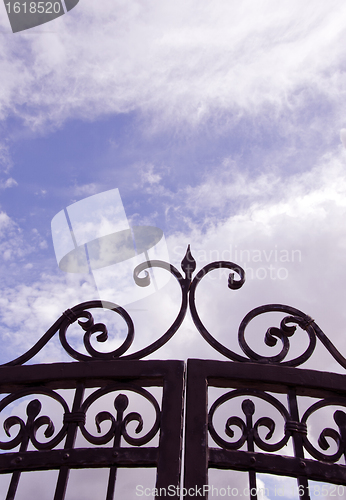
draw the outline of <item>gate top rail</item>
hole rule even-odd
[[[131,317],[125,309],[115,303],[98,300],[81,303],[65,311],[32,348],[17,358],[0,366],[9,366],[22,365],[31,359],[59,332],[60,343],[66,352],[73,358],[79,361],[114,360],[134,360],[143,358],[156,351],[167,342],[176,333],[183,321],[189,306],[193,321],[197,329],[204,339],[216,350],[230,360],[241,362],[252,362],[264,364],[278,364],[292,367],[301,365],[310,358],[315,348],[318,339],[333,357],[342,367],[346,368],[346,359],[338,350],[310,316],[297,309],[290,306],[279,304],[270,304],[261,306],[252,310],[243,318],[238,329],[238,342],[246,357],[238,354],[223,345],[211,334],[203,323],[197,311],[195,300],[196,289],[202,278],[212,271],[223,268],[231,270],[228,279],[228,288],[235,290],[241,288],[245,282],[245,271],[237,264],[227,261],[218,261],[207,264],[193,278],[193,274],[196,268],[196,262],[188,246],[186,253],[181,263],[181,267],[185,277],[172,265],[166,262],[158,260],[152,260],[141,263],[134,269],[133,276],[137,285],[143,287],[148,286],[150,282],[149,268],[161,268],[171,273],[179,283],[181,291],[181,302],[179,311],[174,321],[164,334],[154,342],[135,353],[125,354],[132,344],[135,333],[134,325]],[[91,338],[95,333],[97,342],[105,342],[108,338],[107,326],[103,323],[95,323],[93,315],[89,310],[97,308],[108,309],[121,316],[127,325],[127,335],[121,346],[110,352],[99,352],[91,345]],[[246,328],[254,318],[269,312],[279,312],[287,314],[281,321],[279,326],[269,327],[264,335],[264,341],[267,346],[274,347],[281,340],[281,349],[278,354],[271,356],[266,356],[256,353],[248,344],[245,337]],[[290,349],[290,338],[297,332],[297,327],[306,332],[308,339],[308,345],[303,353],[293,359],[285,361]],[[84,332],[83,341],[88,355],[79,352],[72,347],[67,339],[67,330],[76,321]],[[144,271],[144,276],[139,275]]]

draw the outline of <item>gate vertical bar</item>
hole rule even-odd
[[[301,459],[301,465],[303,470],[304,466],[304,457],[303,442],[301,433],[297,426],[297,430],[293,430],[292,435],[294,451],[296,457]],[[296,393],[295,389],[291,388],[288,391],[288,401],[290,413],[292,420],[298,425],[300,421],[297,400]],[[299,498],[303,500],[310,500],[308,480],[305,476],[299,476],[297,480],[299,491]]]
[[[32,425],[35,418],[38,414],[41,408],[41,404],[38,400],[34,400],[29,403],[27,409],[27,421],[25,427],[24,434],[21,445],[19,451],[24,453],[27,449],[30,439],[30,434],[32,430]],[[18,486],[21,474],[21,471],[15,471],[12,476],[6,498],[6,500],[14,500],[15,496]],[[22,459],[19,456],[19,464]]]
[[[199,497],[207,499],[208,495],[204,488],[208,483],[208,405],[207,390],[208,386],[204,371],[203,361],[199,360],[189,359],[187,365],[187,386],[186,409],[185,446],[184,487],[189,491],[191,487],[191,494],[188,493],[186,498],[196,498],[196,490],[200,489],[201,493]]]
[[[114,406],[117,412],[115,434],[113,446],[113,455],[117,456],[121,443],[122,428],[123,418],[123,414],[128,405],[128,400],[127,395],[121,394],[117,396],[114,402]],[[113,500],[114,496],[116,479],[117,473],[117,465],[112,465],[109,472],[109,476],[107,489],[106,500]]]
[[[254,404],[251,400],[248,399],[243,401],[242,406],[243,411],[246,417],[247,439],[247,447],[249,452],[254,452],[253,422],[252,417],[254,413],[255,409]],[[249,470],[248,475],[249,473],[249,478],[250,500],[257,500],[257,487],[256,472],[253,470]]]
[[[156,487],[159,493],[156,497],[156,499],[168,497],[163,492],[171,485],[178,489],[176,492],[176,498],[179,498],[178,491],[180,487],[181,465],[182,442],[183,422],[184,400],[185,376],[185,364],[182,360],[179,364],[175,361],[173,366],[169,369],[164,380],[163,387],[159,445],[159,456],[157,468],[157,478]],[[160,489],[162,489],[162,495],[160,495]],[[175,496],[169,495],[173,498]]]
[[[12,475],[8,491],[6,498],[6,500],[14,500],[15,496],[18,486],[21,474],[21,472],[19,471],[15,471]],[[22,452],[27,450],[27,448],[29,441],[29,436],[26,428],[26,433],[23,440],[19,451]]]
[[[64,465],[60,469],[54,499],[55,500],[64,500],[65,496],[70,469],[68,466]],[[78,426],[78,422],[74,421],[69,423],[65,445],[66,454],[68,454],[68,450],[72,449],[74,447]],[[72,413],[78,412],[81,406],[84,394],[84,384],[79,383],[76,388],[74,400],[72,408]]]

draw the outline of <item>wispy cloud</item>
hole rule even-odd
[[[1,143],[0,141],[0,172],[1,170],[5,174],[9,172],[9,171],[12,166],[12,160],[10,155],[9,146],[6,142],[2,141]]]
[[[266,1],[261,3],[237,2],[178,1],[173,4],[152,2],[142,3],[136,0],[125,3],[112,0],[104,0],[101,8],[91,0],[85,0],[79,8],[51,24],[57,31],[44,34],[45,26],[35,29],[35,34],[23,32],[13,37],[3,36],[0,70],[3,76],[0,103],[1,117],[17,114],[33,129],[49,122],[57,126],[70,117],[91,118],[106,114],[127,112],[131,110],[144,111],[153,118],[152,125],[187,123],[193,126],[211,117],[218,122],[236,118],[246,112],[259,118],[264,111],[278,115],[283,109],[291,111],[306,106],[313,93],[318,93],[333,104],[345,84],[343,73],[336,69],[344,64],[345,28],[343,22],[346,10],[344,3],[337,1],[327,5],[322,1],[311,3]],[[8,22],[4,14],[2,24]]]
[[[3,211],[0,212],[0,260],[8,261],[15,257],[22,257],[25,253],[25,245],[22,236],[22,232],[19,226]]]
[[[10,177],[11,178],[6,179],[6,181],[4,181],[0,182],[0,189],[5,189],[13,187],[18,185],[17,181],[14,179]]]
[[[197,263],[197,271],[210,261],[229,260],[246,269],[246,284],[239,290],[227,289],[228,269],[217,269],[203,278],[196,292],[196,306],[207,329],[224,345],[242,355],[238,342],[238,324],[250,309],[268,303],[288,304],[310,314],[342,353],[346,353],[344,290],[346,278],[346,180],[345,82],[346,3],[340,0],[303,2],[296,0],[235,1],[181,0],[166,2],[131,0],[82,0],[76,9],[49,24],[9,36],[5,6],[0,3],[0,75],[0,120],[3,124],[0,148],[1,197],[0,228],[0,337],[2,342],[1,363],[11,360],[31,347],[66,309],[84,301],[98,299],[97,288],[89,275],[61,273],[55,260],[49,232],[50,219],[62,209],[81,199],[118,186],[130,224],[155,225],[164,229],[172,264],[178,268],[189,243]],[[173,278],[156,293],[127,307],[135,323],[135,339],[130,351],[141,349],[159,338],[173,322],[180,308],[179,286]],[[150,357],[163,359],[212,358],[225,359],[202,339],[188,314],[181,328],[166,345]],[[274,313],[252,325],[245,334],[251,348],[262,354],[275,355],[281,346],[268,347],[264,341],[266,328],[279,325],[282,315]],[[70,495],[80,499],[80,484],[84,485],[83,496],[93,498],[106,484],[102,470],[71,475]],[[91,336],[96,349],[108,351],[120,346],[126,332],[124,322],[99,311],[94,320],[108,324],[110,339],[101,345]],[[307,366],[318,369],[342,370],[319,346]],[[48,362],[66,360],[57,338],[53,340],[35,361]],[[41,488],[43,498],[53,483],[24,477],[23,497]],[[120,470],[117,491],[127,498],[133,489],[133,473]],[[290,339],[293,351],[300,354],[307,344],[307,333],[299,329]],[[68,339],[76,348],[83,347],[83,330],[75,323],[68,331]],[[96,233],[91,210],[84,209],[80,232]],[[108,290],[127,288],[129,279],[114,280]],[[227,484],[222,471],[213,471],[209,480]],[[61,133],[41,138],[71,121]],[[238,472],[233,485],[246,486]],[[138,471],[138,481],[146,481],[147,471]],[[115,221],[117,213],[111,213],[109,219]]]
[[[99,192],[99,188],[97,184],[95,183],[91,183],[89,184],[85,184],[76,186],[73,191],[73,194],[78,197],[85,196],[90,196]]]
[[[178,211],[193,205],[195,213],[190,215],[189,223],[167,237],[171,262],[178,267],[189,242],[199,268],[213,260],[231,260],[243,267],[247,274],[247,282],[240,291],[227,290],[227,272],[215,271],[201,283],[197,306],[219,339],[231,348],[238,349],[236,329],[242,318],[252,308],[267,303],[283,303],[297,307],[313,317],[342,351],[346,350],[346,341],[342,329],[344,313],[342,291],[346,277],[344,264],[346,247],[345,214],[345,152],[341,150],[323,158],[313,171],[293,176],[288,186],[273,177],[275,190],[262,180],[261,188],[256,187],[258,180],[239,177],[223,178],[222,183],[214,186],[209,179],[203,179],[199,188],[192,192],[193,202],[183,193],[177,193],[176,206]],[[80,302],[97,298],[95,286],[76,275],[56,276],[43,273],[39,281],[13,288],[3,287],[1,307],[3,334],[12,336],[11,345],[20,344],[24,330],[28,347],[44,328],[53,322],[63,309]],[[164,332],[177,312],[179,297],[177,286],[172,279],[169,285],[158,293],[142,301],[139,306],[143,311],[133,313],[136,325],[137,339],[143,347]],[[210,347],[205,343],[196,342],[199,336],[187,317],[183,327],[161,352],[162,357],[210,357]],[[235,209],[227,214],[227,203],[221,199],[220,213],[224,213],[224,218],[207,216],[222,194],[230,192],[234,197],[244,198],[244,184],[252,195],[240,209]],[[4,213],[2,219],[3,231],[16,230],[13,224]],[[262,346],[264,333],[260,332],[253,345]],[[210,201],[205,195],[205,184],[210,186]],[[302,338],[302,332],[295,338]]]

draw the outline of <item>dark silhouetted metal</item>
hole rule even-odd
[[[185,438],[184,498],[208,497],[208,470],[212,468],[247,471],[249,478],[249,499],[257,498],[257,474],[262,473],[297,478],[299,498],[309,499],[309,480],[338,485],[346,485],[346,379],[344,375],[297,368],[310,358],[319,340],[340,365],[346,369],[346,360],[329,340],[311,317],[290,306],[272,304],[256,308],[246,315],[239,326],[238,341],[245,356],[232,351],[217,340],[202,322],[195,305],[196,288],[205,275],[220,268],[229,269],[228,287],[236,291],[245,283],[244,269],[231,262],[221,261],[208,264],[193,277],[196,265],[189,248],[181,264],[185,277],[173,266],[161,261],[144,262],[134,270],[134,280],[140,287],[150,284],[149,267],[160,267],[171,273],[179,283],[181,291],[181,305],[174,322],[156,342],[134,353],[127,353],[134,339],[135,327],[129,314],[121,307],[110,302],[92,301],[77,305],[66,311],[31,349],[16,359],[0,367],[0,392],[5,395],[0,402],[0,415],[4,415],[3,426],[7,438],[0,441],[0,473],[12,473],[6,500],[14,500],[22,471],[59,470],[54,500],[64,500],[70,469],[109,468],[106,500],[114,499],[117,469],[123,467],[152,467],[157,469],[157,498],[167,498],[170,485],[179,497],[183,421],[184,379],[185,365],[183,361],[145,361],[141,359],[157,350],[173,336],[182,323],[189,305],[193,320],[202,337],[216,350],[231,361],[189,359],[187,363]],[[95,323],[91,310],[102,307],[108,309],[123,318],[127,326],[127,333],[121,346],[110,352],[100,352],[92,346],[91,337],[95,334],[98,342],[105,342],[109,335],[104,323]],[[263,337],[267,348],[274,347],[279,340],[282,345],[280,352],[272,356],[265,356],[254,351],[245,338],[246,328],[256,316],[277,311],[284,316],[278,326],[268,328]],[[66,353],[79,362],[20,366],[35,356],[57,334]],[[131,399],[134,394],[149,405],[154,416],[151,427],[144,426],[146,416],[139,411],[129,411]],[[81,328],[86,354],[78,351],[69,342],[67,334],[69,327],[76,321]],[[290,338],[298,333],[307,336],[301,352],[290,357]],[[42,398],[51,399],[60,409],[61,418],[46,415],[41,402]],[[26,402],[26,419],[7,413],[10,406],[21,400]],[[93,416],[94,432],[86,422],[94,402],[100,410]],[[102,409],[102,398],[112,395],[114,410]],[[210,396],[212,388],[222,388],[225,392],[215,400]],[[151,391],[152,387],[162,387],[162,400],[158,400]],[[73,391],[73,400],[69,403],[64,396],[65,389]],[[224,421],[222,430],[215,422],[216,413]],[[81,437],[88,446],[81,447],[76,444]],[[135,421],[134,436],[127,425]],[[151,445],[154,438],[158,439],[158,446]],[[317,415],[320,428],[316,430]]]

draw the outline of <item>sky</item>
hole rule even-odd
[[[346,149],[345,1],[281,1],[185,0],[165,1],[81,0],[73,10],[49,23],[13,34],[4,3],[0,5],[0,305],[1,364],[9,361],[31,347],[67,307],[100,297],[92,273],[67,273],[59,268],[52,240],[51,221],[59,212],[91,196],[118,188],[129,226],[155,226],[163,231],[170,262],[178,268],[189,243],[198,269],[215,260],[230,260],[245,268],[247,281],[240,290],[228,290],[226,275],[216,271],[204,279],[197,292],[197,307],[204,321],[219,341],[240,353],[236,331],[244,315],[253,308],[268,303],[288,304],[310,315],[341,352],[346,354],[344,291],[346,276]],[[171,323],[179,308],[178,288],[173,280],[151,295],[127,305],[137,327],[133,352],[156,339]],[[188,316],[179,331],[162,349],[150,357],[158,359],[225,359],[204,342]],[[344,372],[320,345],[305,367]],[[57,343],[53,342],[38,358],[39,363],[68,360]],[[265,327],[248,341],[262,353],[272,353],[263,343]],[[297,350],[306,341],[302,331],[291,341]],[[271,316],[266,327],[274,325]]]

